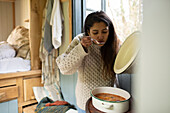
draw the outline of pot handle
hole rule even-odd
[[[107,109],[112,110],[113,110],[114,107],[112,103],[112,105],[110,104],[108,104],[102,103],[102,106]]]

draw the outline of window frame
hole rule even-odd
[[[73,24],[72,31],[73,37],[71,38],[73,38],[78,34],[83,32],[83,27],[86,16],[86,12],[87,10],[96,11],[96,10],[86,8],[86,0],[72,0],[72,9],[73,7],[72,12],[72,16],[73,14],[72,19],[72,24],[73,22],[72,26]],[[106,0],[101,0],[101,10],[106,11]]]

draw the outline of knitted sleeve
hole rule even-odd
[[[74,73],[75,73],[82,63],[83,60],[86,55],[87,55],[89,54],[85,52],[80,42],[80,38],[78,37],[79,36],[75,37],[64,53],[57,57],[56,61],[61,73],[66,75],[70,75]]]

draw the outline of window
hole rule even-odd
[[[94,0],[85,0],[85,5],[86,3],[85,7],[86,5],[86,16],[90,13],[94,11],[102,10],[105,11],[105,5],[106,7],[105,2],[105,0],[96,0],[98,1]]]
[[[119,38],[123,41],[133,32],[141,29],[142,21],[142,0],[84,0],[83,5],[84,3],[85,8],[83,10],[83,20],[84,20],[86,16],[90,13],[94,11],[101,10],[105,11],[111,19],[113,23],[117,34]]]
[[[105,2],[107,0],[72,0],[72,6],[73,10],[72,8],[73,22],[72,20],[73,26],[72,30],[73,32],[73,38],[78,34],[82,32],[83,31],[83,27],[84,21],[87,15],[92,12],[94,11],[101,10],[105,11],[106,7]]]
[[[115,28],[117,34],[119,38],[123,41],[132,33],[137,30],[141,30],[142,20],[142,0],[106,0],[106,12],[110,18],[111,18]]]

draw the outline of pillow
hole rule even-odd
[[[17,49],[17,53],[16,57],[21,57],[25,59],[30,59],[30,51],[29,44],[26,44]]]
[[[8,37],[7,40],[7,42],[15,48],[17,52],[17,56],[16,54],[17,57],[21,57],[25,59],[30,59],[29,52],[30,52],[29,43],[29,29],[26,28],[22,26],[17,26],[11,33]]]
[[[2,41],[4,42],[0,42],[0,60],[3,59],[7,58],[11,58],[15,57],[16,53],[15,49],[6,42]]]
[[[48,97],[54,101],[60,100],[61,102],[63,99],[61,95],[61,93],[59,87],[56,83],[55,83],[51,85],[47,85],[43,87],[33,87],[33,91],[36,99],[38,102],[39,103],[44,97]]]

